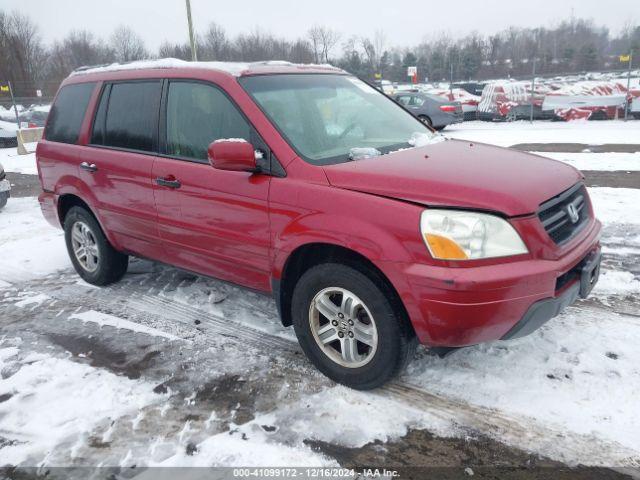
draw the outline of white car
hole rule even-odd
[[[3,166],[0,163],[0,210],[6,205],[7,201],[10,196],[10,188],[11,190],[10,184],[6,177]]]
[[[635,96],[637,97],[634,97],[631,103],[630,110],[631,113],[635,118],[640,120],[640,96]]]

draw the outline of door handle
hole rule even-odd
[[[80,168],[89,172],[92,173],[96,172],[98,169],[96,165],[94,164],[90,164],[87,162],[83,162],[80,164]]]
[[[155,180],[158,185],[174,189],[180,188],[181,186],[181,182],[171,175],[170,177],[162,178],[160,177]]]

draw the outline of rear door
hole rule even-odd
[[[162,257],[162,248],[159,242],[156,220],[156,213],[151,176],[158,143],[158,114],[162,84],[161,80],[145,80],[141,81],[122,81],[104,84],[89,143],[81,153],[80,176],[95,196],[97,210],[104,226],[121,246],[127,250],[140,255],[156,258]]]
[[[268,197],[270,177],[266,175],[213,169],[207,159],[207,148],[212,141],[223,138],[243,138],[258,148],[262,141],[249,123],[225,92],[213,84],[194,81],[168,80],[165,85],[160,126],[161,154],[153,168],[154,187],[159,229],[169,262],[190,270],[261,290],[269,290],[269,230]]]

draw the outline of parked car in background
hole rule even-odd
[[[0,164],[0,210],[6,205],[8,200],[10,196],[10,192],[11,188],[10,183],[6,178],[6,175],[2,164]]]
[[[493,121],[513,121],[523,119],[530,119],[533,105],[533,119],[548,119],[552,117],[543,113],[542,105],[544,97],[542,93],[537,91],[532,95],[530,91],[531,86],[531,82],[503,81],[489,82],[484,88],[478,108],[478,117],[480,120]]]
[[[563,86],[546,94],[542,107],[545,114],[553,116],[557,119],[566,120],[584,119],[595,120],[604,120],[623,117],[628,93],[625,85],[620,81],[582,81]]]
[[[446,89],[442,88],[434,88],[427,91],[427,93],[443,98],[448,101],[453,102],[458,102],[461,104],[464,116],[464,120],[467,121],[476,120],[478,113],[478,106],[482,97],[470,93],[466,90],[461,88]]]
[[[391,99],[348,73],[332,67],[278,63],[236,64],[182,62],[172,59],[84,70],[71,75],[61,85],[36,154],[43,192],[38,198],[46,220],[64,229],[67,249],[76,271],[87,282],[104,286],[125,276],[130,255],[152,259],[274,295],[284,326],[293,326],[302,349],[319,370],[335,381],[360,389],[376,388],[402,371],[420,341],[439,354],[478,343],[527,335],[581,297],[587,297],[599,277],[601,224],[595,217],[581,173],[567,164],[512,150],[439,136]]]
[[[17,137],[15,124],[8,122],[0,121],[0,148],[17,147]]]
[[[33,128],[44,127],[48,114],[47,112],[37,111],[27,111],[19,116],[22,128]]]
[[[437,130],[442,130],[448,125],[463,122],[464,116],[462,106],[459,102],[451,101],[435,95],[416,92],[407,92],[396,94],[393,98],[399,103],[407,109],[425,124]]]
[[[480,97],[485,86],[486,86],[486,82],[461,82],[457,83],[451,84],[452,90],[461,89],[476,97]]]
[[[633,97],[630,108],[630,112],[635,118],[640,120],[640,95],[638,96]]]

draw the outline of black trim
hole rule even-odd
[[[557,297],[545,299],[536,302],[529,308],[525,314],[500,340],[509,340],[519,338],[528,335],[540,327],[545,323],[562,312],[565,308],[572,304],[578,299],[580,291],[580,283],[576,282],[561,295]]]

